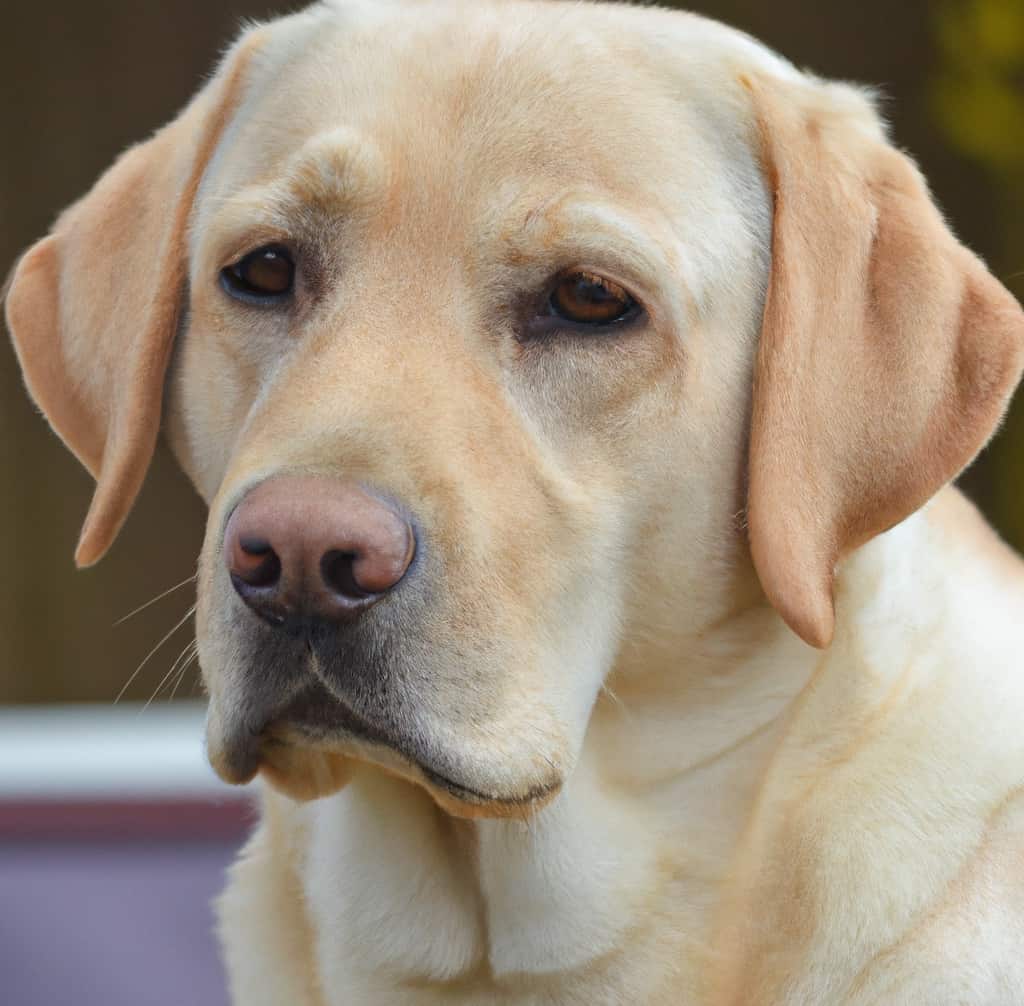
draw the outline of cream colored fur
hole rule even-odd
[[[1024,567],[949,483],[992,435],[1024,363],[1024,318],[1014,301],[946,228],[912,163],[891,146],[866,93],[804,75],[745,35],[692,15],[609,4],[339,0],[247,31],[184,115],[122,159],[18,264],[6,312],[31,393],[100,484],[78,555],[94,562],[110,544],[139,487],[160,422],[211,512],[199,575],[198,643],[208,691],[210,759],[227,780],[244,780],[233,751],[244,732],[262,727],[262,817],[219,901],[220,935],[237,1006],[894,1006],[1015,1006],[1024,998]],[[396,641],[394,700],[455,781],[447,786],[393,746],[343,734],[313,743],[285,723],[256,723],[254,678],[267,671],[253,620],[233,594],[220,553],[225,523],[237,502],[262,479],[292,470],[363,480],[401,499],[429,532],[430,590],[427,613]],[[622,334],[526,341],[517,311],[561,269],[596,270],[633,291],[646,319]],[[301,279],[291,308],[253,309],[229,299],[216,280],[222,268],[269,241],[296,247]],[[304,669],[343,703],[352,697],[314,662]]]

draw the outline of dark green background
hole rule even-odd
[[[147,599],[190,575],[201,541],[204,508],[161,447],[138,506],[112,552],[97,569],[77,574],[70,558],[91,491],[91,481],[34,412],[23,392],[12,352],[4,339],[0,355],[0,702],[110,700],[157,640],[184,614],[194,598],[188,586],[115,629],[113,622]],[[956,230],[1021,298],[1024,281],[1024,0],[860,0],[856,3],[823,3],[819,0],[724,0],[690,6],[750,31],[803,66],[829,76],[880,84],[897,141],[917,157]],[[189,97],[244,17],[263,17],[288,8],[239,0],[50,0],[6,5],[0,49],[3,125],[0,152],[0,271],[47,228],[58,210],[85,190],[121,149],[173,116]],[[993,446],[964,482],[1008,538],[1024,547],[1024,400]],[[145,666],[126,696],[147,699],[192,635],[188,622]],[[180,691],[187,696],[196,684],[193,670]]]

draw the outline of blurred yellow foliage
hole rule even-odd
[[[942,67],[933,89],[935,111],[939,122],[951,141],[960,149],[998,172],[1024,173],[1024,0],[960,0],[937,5],[937,36]]]
[[[1024,293],[1024,0],[949,0],[936,5],[935,26],[940,65],[932,87],[932,103],[936,120],[953,146],[985,168],[994,184],[1003,234],[1002,260],[989,263],[1019,297]],[[992,445],[991,514],[1016,546],[1024,549],[1024,402],[1019,399],[1008,418],[1003,435]]]

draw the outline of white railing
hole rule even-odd
[[[204,703],[182,702],[162,705],[82,705],[51,707],[0,707],[0,800],[49,799],[98,800],[138,798],[164,800],[228,797],[239,794],[218,780],[206,760],[203,738]]]

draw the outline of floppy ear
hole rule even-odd
[[[220,70],[174,122],[122,155],[87,195],[60,215],[51,233],[26,252],[12,274],[6,301],[7,322],[29,392],[64,442],[98,482],[76,551],[76,562],[83,567],[100,559],[116,536],[142,484],[158,436],[164,376],[171,353],[186,277],[186,233],[194,197],[205,166],[237,102],[254,37],[250,34],[230,51]]]
[[[1024,364],[1024,315],[1013,297],[949,231],[914,163],[888,144],[868,99],[849,86],[751,76],[743,81],[752,94],[759,123],[766,172],[774,201],[772,264],[755,376],[749,463],[748,520],[753,559],[766,595],[796,633],[815,647],[828,646],[834,630],[833,577],[836,564],[850,552],[914,512],[970,462],[996,429]]]

